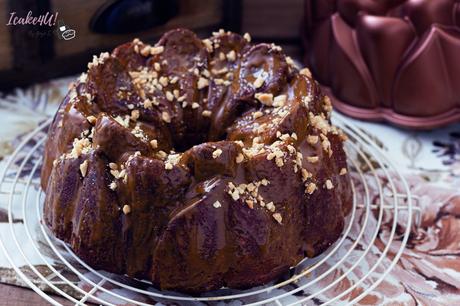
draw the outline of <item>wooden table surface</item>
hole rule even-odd
[[[47,306],[51,304],[32,290],[20,287],[3,284],[0,284],[0,306]],[[63,305],[74,305],[71,302],[61,297],[53,296],[55,300]]]

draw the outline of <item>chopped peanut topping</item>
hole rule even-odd
[[[309,78],[313,77],[312,76],[312,75],[309,69],[308,68],[304,68],[302,69],[298,72],[302,75],[304,75],[308,77]]]
[[[126,215],[128,215],[131,211],[131,207],[128,205],[124,205],[122,209],[123,213]]]
[[[156,46],[158,47],[154,47],[150,48],[150,54],[153,55],[161,54],[164,50],[164,47],[162,46]]]
[[[284,103],[285,105],[287,99],[287,95],[278,95],[280,96],[276,96],[273,101],[273,106],[275,107],[279,107],[284,106]]]
[[[139,110],[132,110],[131,115],[131,120],[136,121],[138,121],[136,120],[140,117],[140,113]]]
[[[232,50],[226,54],[226,58],[230,61],[232,62],[236,60],[236,54],[234,50]]]
[[[97,119],[95,116],[90,115],[90,116],[87,117],[88,122],[92,124],[95,124]]]
[[[162,120],[167,123],[170,123],[171,122],[171,118],[168,112],[162,112]]]
[[[282,217],[280,213],[275,213],[272,215],[275,220],[280,224],[282,224]]]
[[[166,98],[168,101],[172,101],[174,100],[174,96],[170,91],[166,91]]]
[[[80,164],[80,171],[83,177],[85,177],[87,173],[88,167],[88,160],[85,160],[84,162]]]
[[[251,42],[251,37],[249,33],[245,33],[243,36],[243,37],[247,42]]]
[[[253,84],[256,89],[257,89],[263,86],[263,85],[265,81],[265,80],[262,76],[258,76],[254,82]]]
[[[306,188],[306,193],[311,194],[313,194],[317,187],[316,188],[316,184],[312,183],[309,183]]]
[[[319,138],[317,135],[308,135],[307,138],[307,142],[312,145],[316,144],[318,142]]]
[[[112,190],[116,190],[117,186],[116,182],[114,181],[112,181],[109,186],[110,189]]]
[[[204,88],[208,86],[209,86],[209,82],[206,78],[200,77],[197,83],[197,86],[199,90]]]
[[[220,149],[215,149],[217,150],[213,151],[212,156],[215,160],[217,158],[224,152]]]
[[[140,54],[144,56],[148,56],[150,53],[150,51],[151,47],[149,46],[145,46],[140,52]]]
[[[255,98],[261,102],[263,104],[268,106],[272,106],[273,102],[273,94],[263,93],[256,93],[255,96]]]
[[[252,115],[254,119],[255,119],[259,118],[263,116],[263,113],[261,111],[257,111],[252,114]]]

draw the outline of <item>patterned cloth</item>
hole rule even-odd
[[[361,301],[361,305],[414,305],[418,304],[431,305],[458,305],[460,301],[460,124],[454,125],[433,132],[418,132],[399,129],[381,124],[361,122],[347,118],[366,133],[398,165],[410,185],[412,193],[417,197],[416,205],[421,209],[421,226],[412,228],[408,244],[399,262],[386,277],[384,281]],[[73,78],[65,78],[34,86],[25,90],[19,90],[0,98],[0,172],[5,165],[5,161],[18,145],[24,136],[53,115],[66,92],[68,84]],[[379,258],[389,236],[389,225],[392,221],[391,217],[384,219],[376,243],[360,265],[340,281],[338,285],[323,292],[304,304],[319,304],[332,298],[354,283],[360,282],[368,267]],[[334,272],[320,279],[314,286],[282,301],[287,303],[301,300],[303,295],[308,295],[320,290],[342,275],[360,256],[369,240],[365,233],[360,241],[361,247],[356,248]],[[15,274],[2,252],[0,251],[0,282],[25,286],[24,282]],[[341,299],[337,304],[345,303],[361,293],[364,288],[369,287],[372,277],[368,277],[362,282],[363,288],[359,286]],[[0,232],[6,230],[8,221],[5,214],[6,200],[0,189]],[[389,254],[380,267],[372,273],[376,277],[381,274],[397,251],[399,245],[392,243]],[[325,265],[294,285],[285,289],[292,289],[311,278],[320,277],[322,272],[329,265]],[[49,273],[40,258],[36,258],[32,263],[45,274]],[[352,244],[359,229],[354,227],[343,245]],[[83,289],[91,289],[87,282],[77,278],[75,282]],[[129,293],[132,298],[151,303],[146,297]],[[379,192],[377,187],[369,183],[371,197]],[[402,235],[406,224],[398,224],[397,235]],[[79,297],[72,289],[63,287],[65,291],[74,296]],[[107,286],[107,290],[124,291],[114,286]],[[343,255],[340,250],[334,255],[338,261]],[[107,293],[97,291],[96,295],[103,298]],[[121,305],[127,302],[111,300],[112,302]],[[357,185],[358,194],[365,193]],[[375,222],[375,217],[370,221]]]

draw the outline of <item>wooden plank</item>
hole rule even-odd
[[[37,306],[47,306],[51,304],[32,290],[24,288],[9,285],[1,284],[0,287],[0,306],[28,306],[32,305]],[[66,299],[56,296],[52,296],[55,300],[63,305],[75,305]]]
[[[270,38],[275,39],[299,39],[300,25],[303,14],[303,0],[244,0],[243,5],[242,32],[249,32],[251,36],[257,39],[266,39]]]
[[[0,16],[0,42],[1,40],[0,47],[0,70],[11,69],[13,61],[12,56],[11,40],[10,33],[10,26],[6,26],[7,23],[10,16],[8,9],[7,0],[0,0],[0,12],[3,12]]]
[[[139,37],[147,41],[160,35],[167,30],[179,27],[183,27],[193,29],[197,29],[219,24],[222,20],[222,1],[208,0],[180,0],[180,10],[178,16],[173,18],[164,25],[139,33],[119,35],[102,34],[94,33],[89,28],[90,19],[98,7],[105,2],[104,0],[90,1],[66,1],[52,0],[51,5],[54,11],[59,11],[59,19],[63,20],[67,26],[76,30],[76,36],[74,39],[67,41],[55,39],[55,46],[56,56],[61,57],[80,53],[84,53],[88,50],[106,49],[109,50],[115,46],[131,40],[135,37]]]

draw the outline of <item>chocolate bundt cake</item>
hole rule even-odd
[[[344,217],[351,208],[352,196],[343,145],[344,135],[330,123],[331,104],[306,69],[298,70],[277,45],[251,44],[249,35],[242,36],[221,30],[208,39],[201,40],[189,30],[179,29],[166,33],[154,47],[136,39],[94,59],[64,99],[49,131],[42,172],[42,187],[46,192],[43,220],[55,236],[69,244],[73,251],[92,267],[151,281],[157,288],[195,293],[226,287],[245,288],[266,283],[280,276],[306,256],[316,256],[337,240],[344,226]]]
[[[330,96],[336,108],[348,115],[363,119],[384,119],[396,124],[408,127],[425,129],[444,125],[460,120],[460,2],[456,0],[305,0],[305,39],[306,55],[305,60],[320,83],[330,88],[332,93]]]

